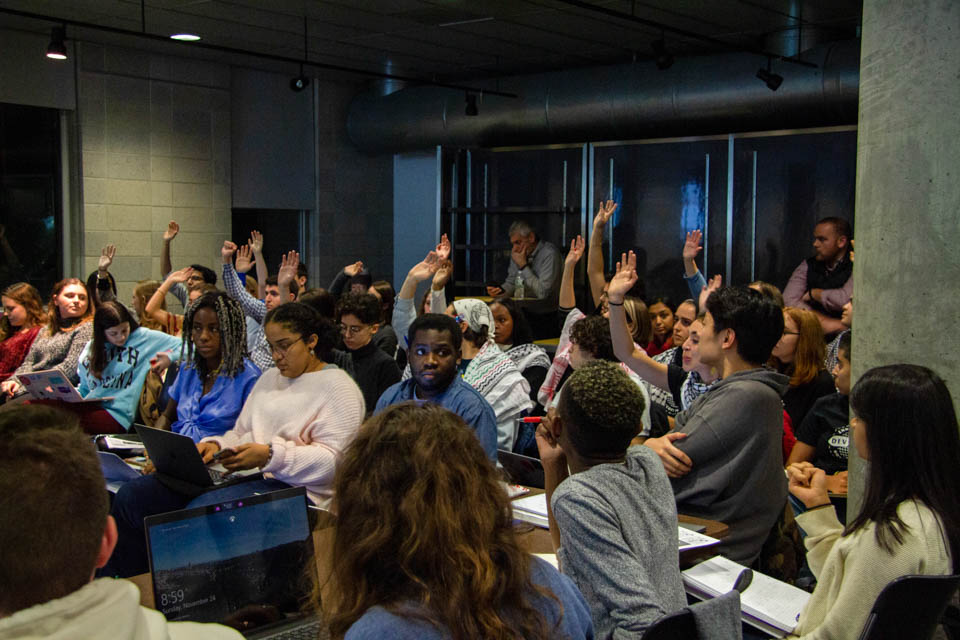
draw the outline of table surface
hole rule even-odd
[[[332,540],[335,519],[331,516],[321,514],[313,533],[318,572],[322,585],[330,574],[330,559],[332,554],[319,551],[325,549],[329,550]],[[529,553],[554,553],[553,544],[549,530],[524,522],[518,522],[518,537],[521,548]],[[702,533],[710,537],[721,539],[729,534],[729,526],[722,522],[682,515],[677,516],[680,523],[702,525],[706,528]],[[147,573],[128,578],[139,588],[141,595],[141,605],[154,609],[154,602],[151,575]],[[691,566],[702,560],[715,555],[711,547],[693,549],[679,553],[679,561],[681,569]],[[525,496],[543,493],[542,489],[532,489]],[[321,591],[321,597],[328,591],[324,587]]]

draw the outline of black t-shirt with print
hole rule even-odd
[[[849,445],[849,399],[847,395],[835,393],[821,398],[814,403],[800,427],[796,432],[796,436],[799,441],[816,448],[813,464],[829,474],[847,470]]]

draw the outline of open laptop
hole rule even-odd
[[[17,375],[18,380],[26,392],[30,394],[34,399],[43,400],[58,400],[71,403],[86,403],[113,400],[113,397],[84,398],[69,379],[64,376],[59,370],[45,370]]]
[[[544,471],[540,460],[508,451],[498,449],[497,454],[498,461],[506,472],[511,483],[539,489],[545,488]]]
[[[171,488],[187,495],[197,495],[209,489],[221,487],[262,477],[262,473],[257,469],[230,472],[220,463],[205,465],[193,440],[187,436],[168,431],[135,424],[134,426],[143,443],[149,457],[156,469],[158,479]]]
[[[317,626],[311,637],[319,637],[320,618],[301,613],[301,607],[310,595],[317,575],[305,490],[301,487],[267,493],[204,507],[151,516],[145,519],[148,553],[156,608],[171,621],[216,622],[235,628],[251,639],[305,637],[311,626]]]
[[[126,463],[122,458],[112,452],[98,451],[98,456],[105,481],[107,490],[112,493],[116,493],[121,486],[130,480],[140,477],[140,472]]]

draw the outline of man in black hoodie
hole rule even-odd
[[[730,526],[730,532],[718,548],[718,553],[748,566],[758,557],[769,532],[784,508],[788,484],[783,471],[781,447],[783,420],[782,394],[788,387],[790,378],[763,367],[784,329],[782,310],[759,293],[746,287],[731,287],[716,291],[707,299],[704,329],[700,335],[699,351],[701,362],[722,369],[722,379],[677,417],[675,430],[660,438],[648,439],[645,444],[658,453],[671,480],[679,513],[722,521]]]

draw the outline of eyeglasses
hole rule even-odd
[[[352,336],[356,335],[371,325],[348,325],[340,324],[339,327],[341,334],[348,334]]]
[[[280,357],[284,357],[292,346],[303,339],[302,337],[298,337],[298,338],[284,345],[276,345],[268,343],[271,354],[272,355],[276,354]]]

